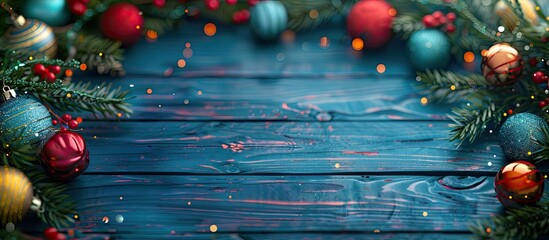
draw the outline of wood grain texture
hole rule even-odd
[[[431,104],[424,106],[420,103],[421,96],[415,86],[415,76],[386,75],[366,75],[362,77],[340,78],[287,78],[281,79],[231,78],[130,78],[113,83],[131,91],[131,95],[137,97],[129,101],[133,106],[134,113],[131,119],[136,120],[288,120],[310,121],[365,120],[432,120],[447,119],[451,106],[446,106]]]
[[[355,231],[366,233],[378,230],[382,233],[406,233],[415,232],[432,233],[448,231],[467,233],[467,226],[474,221],[501,212],[501,206],[495,198],[492,178],[408,176],[128,176],[88,176],[84,175],[71,183],[71,193],[79,199],[78,207],[80,220],[76,226],[90,233],[110,233],[113,237],[118,234],[139,236],[143,234],[148,236],[181,235],[192,233],[208,233],[211,225],[217,225],[217,233],[277,233],[338,232]],[[116,221],[121,215],[124,221]]]
[[[431,122],[419,121],[368,121],[366,122],[119,122],[84,122],[81,126],[85,127],[84,136],[88,141],[91,159],[87,173],[132,173],[243,174],[341,174],[384,173],[421,174],[446,172],[450,174],[494,175],[505,162],[495,134],[483,142],[473,145],[466,145],[457,149],[454,143],[448,141],[448,122],[444,121]]]
[[[387,71],[394,73],[404,73],[408,74],[414,72],[405,53],[405,44],[396,38],[385,48],[400,54],[389,54],[383,49],[375,50],[369,50],[362,52],[353,50],[351,46],[351,39],[347,36],[344,22],[324,27],[318,30],[298,34],[277,43],[267,43],[257,40],[247,26],[239,26],[217,25],[217,35],[210,38],[203,33],[203,27],[206,22],[193,22],[162,36],[155,42],[142,41],[126,51],[124,64],[128,73],[152,76],[163,76],[166,70],[172,70],[174,76],[180,76],[185,78],[197,76],[222,76],[226,75],[245,76],[261,76],[269,78],[278,77],[286,75],[317,76],[327,73],[335,75],[366,72],[375,73],[377,64],[382,63],[387,66]],[[184,58],[185,43],[191,43],[192,54],[190,58]],[[328,48],[324,49],[319,46],[320,37],[327,37],[330,43]],[[185,59],[187,64],[184,68],[177,68],[178,59]]]

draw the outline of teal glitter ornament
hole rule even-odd
[[[66,5],[66,0],[27,0],[22,10],[23,15],[30,18],[42,21],[47,24],[51,26],[63,26],[69,23],[70,19],[70,13]]]
[[[446,35],[438,29],[425,29],[414,32],[411,36],[408,42],[408,53],[412,64],[417,70],[434,69],[442,69],[447,66],[451,58],[451,45]]]
[[[37,58],[47,57],[53,59],[57,53],[58,46],[55,36],[51,27],[40,21],[31,19],[25,19],[24,17],[13,12],[12,8],[7,5],[3,4],[3,8],[10,14],[13,24],[5,33],[3,41],[2,48],[16,51],[18,55],[25,59],[30,57]]]
[[[48,138],[53,134],[52,121],[50,114],[47,108],[34,98],[28,95],[16,96],[15,91],[4,85],[2,99],[5,101],[0,104],[0,142],[3,148],[8,150],[8,152],[19,152],[30,155],[29,152],[30,150],[35,157],[40,152],[42,146]]]
[[[254,6],[251,10],[250,15],[250,25],[254,33],[260,38],[264,40],[271,40],[277,38],[287,27],[288,22],[288,18],[287,11],[283,4],[278,1],[261,1]]]
[[[512,160],[525,160],[529,161],[534,158],[533,153],[542,148],[533,140],[537,140],[543,143],[547,143],[542,128],[549,128],[549,125],[540,117],[534,114],[528,113],[519,113],[508,118],[502,126],[499,132],[499,139],[501,147],[507,157]]]

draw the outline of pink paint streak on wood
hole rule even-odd
[[[355,154],[369,156],[375,156],[379,155],[379,152],[375,151],[369,152],[371,151],[345,151],[342,153],[347,154]]]

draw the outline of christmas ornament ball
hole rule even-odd
[[[16,169],[4,166],[0,170],[0,197],[2,200],[2,204],[0,204],[0,219],[1,227],[4,227],[8,223],[16,224],[22,221],[23,218],[29,209],[33,199],[33,191],[32,184],[28,178],[23,173]]]
[[[542,175],[535,167],[532,163],[521,161],[517,161],[506,165],[497,173],[495,180],[495,186],[496,196],[503,205],[507,207],[520,207],[524,205],[534,204],[539,201],[543,194],[544,188],[544,179]]]
[[[383,0],[377,1],[359,1],[352,7],[347,16],[347,29],[350,36],[354,38],[361,38],[364,43],[364,47],[369,48],[378,48],[386,44],[393,37],[392,26],[393,19],[395,11],[390,10],[394,8],[389,3]]]
[[[487,80],[489,82],[494,85],[499,86],[512,84],[519,80],[519,77],[522,71],[523,61],[522,63],[521,57],[516,49],[505,43],[500,43],[494,45],[484,52],[481,67],[482,74]]]
[[[528,161],[534,159],[532,154],[541,147],[532,139],[537,139],[543,143],[547,142],[543,133],[542,128],[549,128],[549,125],[540,117],[534,114],[528,113],[518,113],[508,118],[500,128],[499,135],[500,146],[507,157],[512,160],[526,160]]]
[[[53,59],[57,53],[58,45],[54,34],[52,28],[43,22],[38,20],[29,19],[25,19],[21,16],[19,16],[14,23],[14,25],[7,30],[4,36],[5,40],[5,48],[8,49],[18,51],[25,59],[31,56],[34,58],[41,58],[45,56],[51,59]]]
[[[271,40],[275,39],[287,28],[288,20],[287,10],[281,2],[277,1],[262,1],[253,6],[250,11],[250,25],[255,35],[261,39],[266,40]]]
[[[68,24],[70,20],[70,15],[68,10],[66,6],[66,0],[27,0],[22,10],[22,12],[25,17],[39,20],[51,26],[62,26]]]
[[[62,130],[51,137],[46,143],[42,151],[40,163],[44,170],[53,178],[64,181],[72,180],[84,172],[87,168],[89,164],[89,151],[88,151],[84,140],[82,136],[75,132],[65,130],[65,131]]]
[[[102,32],[106,37],[117,41],[121,41],[126,47],[138,41],[141,36],[141,30],[144,25],[144,20],[140,12],[139,8],[129,3],[122,2],[113,5],[108,8],[100,18],[100,28]]]
[[[412,64],[417,70],[434,69],[441,69],[447,66],[451,58],[451,45],[446,35],[438,29],[425,29],[414,32],[411,36],[408,42],[408,53]]]
[[[0,104],[0,141],[3,146],[7,146],[11,151],[15,151],[19,149],[32,149],[32,151],[36,151],[34,155],[38,155],[40,151],[45,139],[51,135],[52,131],[52,121],[48,109],[33,97],[26,95],[9,99]],[[23,151],[28,153],[28,150]]]

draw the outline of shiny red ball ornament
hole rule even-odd
[[[547,83],[548,79],[548,77],[544,72],[540,71],[535,71],[532,76],[532,80],[537,84]]]
[[[496,196],[503,205],[507,207],[520,207],[526,205],[532,205],[538,202],[543,195],[544,187],[544,178],[541,173],[537,170],[533,164],[525,161],[516,161],[504,166],[497,174],[495,180],[495,186]]]
[[[122,2],[122,3],[115,4],[108,8],[101,17],[100,22],[100,29],[105,36],[111,39],[122,42],[125,47],[133,44],[138,41],[141,36],[141,32],[144,24],[144,20],[142,15],[140,15],[140,10],[135,6],[129,3]]]
[[[237,4],[238,0],[225,0],[228,5],[233,5]]]
[[[53,178],[64,181],[72,180],[85,171],[89,164],[89,152],[86,147],[86,143],[81,135],[75,132],[69,131],[59,131],[46,142],[42,151],[40,162],[45,171]]]
[[[37,64],[33,66],[33,71],[35,75],[39,75],[39,76],[43,75],[46,71],[46,67],[42,64]]]
[[[395,12],[392,6],[384,0],[380,0],[378,1],[361,1],[356,3],[351,9],[347,17],[347,28],[349,35],[353,38],[360,38],[363,40],[365,48],[378,48],[389,42],[393,35],[392,28],[391,28]]]

